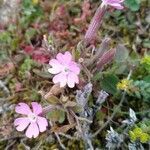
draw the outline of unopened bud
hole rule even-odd
[[[103,54],[100,58],[100,59],[97,64],[97,69],[101,69],[104,65],[109,63],[110,62],[111,62],[115,55],[116,51],[116,49],[112,49],[108,51]]]
[[[101,7],[101,5],[100,5],[97,10],[92,20],[86,33],[84,38],[86,43],[87,44],[91,43],[91,41],[95,40],[96,35],[98,30],[100,27],[101,26],[103,17],[106,11],[106,7]]]

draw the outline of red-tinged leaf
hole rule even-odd
[[[90,5],[89,1],[84,1],[82,5],[82,13],[80,18],[76,18],[75,17],[74,22],[77,23],[83,22],[87,20],[87,17],[91,15]]]
[[[38,62],[43,64],[44,63],[48,63],[50,59],[50,54],[43,48],[39,47],[35,49],[36,48],[31,45],[26,45],[28,46],[23,46],[24,48],[25,53],[31,56],[33,60],[37,61]]]
[[[24,49],[25,53],[26,53],[30,55],[33,53],[34,49],[35,48],[31,45],[27,45],[27,47],[26,45]]]
[[[102,109],[101,107],[101,111],[106,114],[108,113],[108,109],[103,107]]]
[[[50,56],[46,54],[45,54],[42,52],[38,51],[34,51],[34,53],[32,55],[32,59],[40,63],[48,63],[50,59]]]
[[[67,8],[66,10],[65,5],[63,5],[59,6],[56,10],[56,16],[62,18],[69,16],[68,15]]]

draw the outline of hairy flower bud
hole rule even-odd
[[[84,38],[86,43],[87,44],[88,44],[95,39],[97,32],[100,27],[101,26],[103,17],[106,11],[106,7],[101,7],[101,5],[100,5],[97,10],[92,20],[86,33]]]
[[[116,49],[112,49],[104,53],[100,59],[97,64],[97,69],[101,69],[104,65],[110,62],[111,62],[115,55],[116,51]]]

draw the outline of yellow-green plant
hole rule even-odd
[[[135,128],[131,131],[129,131],[129,135],[131,140],[133,141],[137,141],[138,140],[142,143],[147,143],[150,139],[150,135],[149,134],[144,132],[141,128],[137,127]]]

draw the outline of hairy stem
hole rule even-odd
[[[109,123],[114,117],[116,114],[120,109],[120,108],[122,105],[124,101],[126,95],[126,91],[124,91],[120,102],[113,113],[112,114],[110,118],[105,122],[103,126],[96,131],[92,136],[91,134],[91,138],[93,138],[99,134]],[[131,69],[128,75],[127,79],[130,79],[132,72],[132,71]]]
[[[86,65],[84,66],[89,67],[90,65],[94,65],[92,64],[103,55],[105,51],[107,51],[109,47],[110,39],[111,38],[105,38],[102,42],[101,46],[99,46],[101,47],[97,49],[95,54],[89,61],[89,59],[83,63]]]

